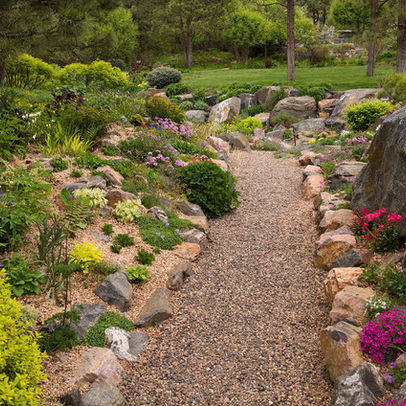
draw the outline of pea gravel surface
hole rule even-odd
[[[312,262],[316,232],[313,219],[311,202],[303,200],[301,188],[301,170],[295,160],[284,161],[276,160],[270,152],[252,152],[238,154],[237,174],[241,205],[235,212],[211,221],[210,233],[212,241],[204,247],[200,258],[194,265],[194,272],[180,291],[172,295],[176,314],[158,327],[149,329],[150,342],[146,351],[135,364],[125,364],[127,376],[121,388],[129,405],[239,405],[250,406],[269,405],[322,406],[330,404],[332,389],[324,371],[319,341],[319,330],[328,324],[327,316],[329,309],[320,285],[325,273],[314,268]]]

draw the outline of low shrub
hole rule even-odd
[[[345,109],[344,113],[347,119],[348,123],[352,130],[357,131],[364,131],[368,129],[371,125],[375,123],[378,118],[392,111],[393,107],[390,103],[377,100],[365,100],[361,102],[354,105],[349,106]]]
[[[265,110],[264,106],[263,106],[259,104],[257,105],[246,109],[242,109],[240,113],[241,116],[245,115],[250,116],[254,116],[258,114],[263,113]]]
[[[166,94],[168,97],[183,94],[189,93],[192,89],[190,86],[184,83],[180,82],[176,83],[173,83],[167,86],[166,89]]]
[[[185,185],[185,190],[188,200],[199,205],[208,217],[218,217],[225,213],[234,210],[239,204],[238,198],[239,194],[234,188],[234,178],[229,172],[225,172],[212,162],[203,161],[186,166],[179,169],[179,183]]]
[[[311,50],[311,53],[310,58],[311,64],[316,64],[320,62],[322,62],[326,60],[329,54],[329,49],[328,45],[320,44],[322,45],[314,45]]]
[[[377,315],[392,308],[393,306],[392,300],[387,297],[375,294],[369,298],[366,302],[365,307],[365,314],[367,321],[373,320]]]
[[[112,145],[103,145],[101,149],[102,153],[107,156],[119,156],[120,154],[120,152],[118,148]]]
[[[150,117],[157,118],[168,118],[177,123],[180,124],[184,122],[186,118],[185,114],[181,108],[178,105],[160,97],[153,97],[148,99],[146,103],[146,109],[147,113]]]
[[[111,253],[112,252],[116,254],[119,254],[121,251],[122,247],[120,245],[114,244],[110,246]]]
[[[56,157],[52,159],[51,159],[50,163],[53,168],[54,171],[56,172],[60,172],[67,169],[68,167],[68,162],[63,159],[60,157]]]
[[[87,335],[83,338],[83,343],[90,346],[104,347],[105,343],[105,329],[112,327],[117,327],[122,329],[126,331],[132,331],[134,328],[134,324],[128,319],[114,312],[109,311],[102,314],[99,318],[96,324],[91,327],[88,331]]]
[[[106,206],[108,202],[109,201],[105,198],[106,194],[107,193],[103,190],[98,188],[91,189],[87,188],[81,188],[83,189],[78,189],[73,192],[74,197],[80,199],[84,199],[88,200],[91,208],[102,208]]]
[[[132,179],[126,179],[123,181],[122,188],[123,191],[132,193],[136,195],[139,193],[143,193],[148,191],[148,182],[144,177],[140,176],[137,176]]]
[[[10,288],[5,278],[4,273],[0,273],[0,317],[1,321],[0,338],[0,358],[1,362],[0,371],[0,403],[5,405],[34,406],[38,404],[42,390],[39,385],[40,381],[46,379],[46,375],[41,370],[41,365],[44,355],[40,352],[37,342],[39,336],[35,333],[29,330],[29,326],[22,321],[21,304],[16,300],[12,298]]]
[[[137,199],[138,200],[125,200],[121,202],[117,202],[117,203],[113,211],[113,213],[117,218],[120,221],[124,223],[131,222],[135,221],[137,217],[143,215],[146,209],[142,205],[141,201]]]
[[[171,141],[171,145],[180,153],[182,154],[195,155],[193,154],[205,155],[210,158],[213,159],[217,159],[217,155],[211,151],[207,149],[203,148],[198,145],[194,143],[189,142],[180,140],[179,139],[175,139]]]
[[[270,92],[270,93],[266,99],[265,104],[265,110],[268,111],[272,111],[278,102],[283,99],[289,96],[287,92],[282,85],[281,87],[280,85],[280,89],[277,91]]]
[[[114,233],[113,227],[112,224],[105,223],[102,228],[102,231],[105,235],[109,235],[108,236]]]
[[[76,244],[74,248],[69,255],[70,259],[70,263],[79,264],[81,268],[84,273],[88,273],[92,269],[94,268],[95,264],[102,262],[101,256],[103,255],[103,251],[96,248],[94,244],[85,241],[81,244]]]
[[[147,265],[139,265],[135,266],[131,266],[125,270],[129,278],[130,282],[136,283],[140,283],[144,282],[148,279],[149,275],[149,271],[147,267]]]
[[[183,111],[187,111],[195,109],[194,108],[194,104],[190,101],[185,101],[181,103],[180,102],[179,106]]]
[[[401,102],[406,103],[406,74],[402,73],[392,74],[387,76],[384,81],[382,86],[383,90],[381,94],[378,94],[379,97],[384,96],[390,97],[392,99],[397,102]]]
[[[134,238],[130,236],[127,234],[119,234],[115,237],[114,242],[114,244],[123,247],[127,247],[135,245]]]
[[[146,209],[149,209],[155,206],[161,207],[162,205],[161,201],[155,195],[149,194],[147,194],[142,196],[141,201],[143,205]]]
[[[34,89],[42,86],[51,79],[56,74],[50,65],[38,58],[36,58],[27,54],[23,54],[15,58],[7,59],[5,70],[5,79],[7,86],[12,87],[28,89]]]
[[[323,174],[326,180],[330,175],[331,175],[335,168],[336,164],[336,162],[332,161],[325,161],[320,164],[321,169],[323,170]]]
[[[103,262],[105,261],[95,264],[94,269],[93,271],[98,274],[100,274],[106,276],[113,274],[119,271],[121,268],[119,265],[106,262]]]
[[[140,264],[145,265],[152,265],[152,263],[155,259],[155,255],[143,249],[141,249],[137,254],[135,257],[135,261],[136,259]]]
[[[79,345],[80,341],[77,339],[76,334],[72,329],[66,326],[62,326],[51,332],[42,332],[40,337],[38,343],[42,351],[47,351],[45,352],[50,353],[57,350],[61,351],[67,348],[72,348]]]
[[[83,172],[79,170],[75,169],[73,169],[70,173],[70,175],[69,176],[78,179],[76,178],[81,178],[83,176]]]
[[[248,117],[248,118],[241,120],[238,124],[237,122],[236,127],[237,131],[240,131],[246,134],[252,134],[255,128],[261,128],[262,130],[262,124],[260,120],[252,117]]]
[[[196,100],[198,101],[194,102],[193,108],[196,110],[202,110],[206,111],[208,108],[209,107],[207,103],[201,100]]]
[[[182,77],[181,72],[175,69],[167,67],[159,67],[154,69],[148,74],[146,79],[151,87],[163,88],[168,85],[180,82]]]
[[[294,117],[286,113],[280,113],[271,118],[271,124],[274,125],[281,125],[287,128],[289,128],[293,125],[292,124],[297,122],[298,120]]]
[[[259,142],[253,145],[252,148],[253,150],[264,151],[274,151],[272,152],[278,151],[282,148],[281,145],[275,142],[269,141],[262,141],[264,142]]]

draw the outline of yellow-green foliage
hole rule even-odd
[[[383,92],[378,96],[388,96],[392,99],[396,101],[406,102],[406,74],[396,74],[388,75],[385,80],[383,84]]]
[[[23,54],[14,59],[7,60],[6,66],[5,77],[7,85],[11,87],[34,89],[40,87],[54,76],[55,73],[53,69],[50,65],[38,58],[36,58],[27,54]]]
[[[146,103],[146,108],[148,116],[153,118],[157,117],[162,118],[168,118],[175,122],[179,124],[184,122],[186,118],[184,111],[176,104],[169,101],[161,97],[154,96],[148,99]]]
[[[139,217],[145,213],[145,209],[142,204],[140,200],[136,199],[137,200],[125,200],[122,202],[118,202],[115,207],[113,213],[117,218],[119,220],[125,223],[135,221],[136,218]]]
[[[127,79],[124,73],[119,68],[113,67],[110,63],[103,61],[94,61],[89,65],[78,63],[74,63],[66,66],[58,72],[56,76],[62,83],[67,84],[82,83],[86,85],[99,85],[104,88],[115,88],[124,87],[128,85]]]
[[[81,188],[83,189],[78,189],[73,192],[75,198],[81,199],[88,199],[91,208],[101,208],[105,207],[108,202],[108,200],[104,197],[106,196],[106,192],[98,188],[91,189],[87,188]]]
[[[102,262],[102,258],[103,252],[101,249],[97,249],[94,244],[85,241],[81,244],[77,244],[74,248],[70,253],[70,263],[75,263],[80,264],[82,269],[84,273],[88,273],[90,269],[98,263]]]
[[[44,356],[40,351],[37,344],[37,335],[29,331],[27,324],[21,321],[21,304],[16,300],[11,297],[11,292],[5,278],[4,273],[0,271],[0,381],[0,404],[7,406],[37,406],[41,390],[37,385],[41,380],[46,379],[46,375],[41,371],[41,363]]]
[[[236,125],[237,130],[243,132],[247,134],[249,134],[253,133],[254,129],[257,128],[261,128],[261,130],[263,126],[260,120],[256,118],[252,117],[248,117],[248,118],[242,120],[238,123]]]

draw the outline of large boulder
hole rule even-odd
[[[249,142],[247,138],[244,134],[240,133],[234,133],[231,137],[230,142],[233,149],[238,150],[249,151],[251,150]]]
[[[280,91],[280,86],[265,86],[258,90],[255,94],[256,95],[258,104],[265,106],[267,100],[270,96],[272,93]]]
[[[206,122],[208,114],[206,111],[202,110],[190,110],[185,112],[186,117],[189,121],[202,122]]]
[[[303,189],[304,197],[308,199],[312,199],[318,195],[323,190],[324,186],[324,178],[322,174],[318,174],[316,173],[308,176],[305,180],[303,184]]]
[[[245,109],[250,108],[257,105],[258,104],[257,97],[255,94],[243,93],[239,95],[239,97],[241,101],[241,109]]]
[[[361,101],[361,100],[375,98],[379,90],[380,89],[354,89],[350,90],[346,90],[337,103],[332,113],[330,118],[326,121],[326,126],[335,128],[340,130],[343,129],[346,122],[346,120],[343,114],[346,107],[350,105],[355,104]]]
[[[332,189],[336,189],[341,188],[343,184],[349,181],[353,181],[359,174],[363,168],[367,164],[363,162],[349,161],[343,161],[336,166],[330,176],[329,175],[330,186]]]
[[[318,107],[320,112],[323,113],[327,113],[331,115],[339,99],[323,99],[318,102]]]
[[[399,225],[399,230],[402,236],[406,238],[406,177],[404,176],[406,172],[406,107],[403,107],[385,119],[377,133],[376,133],[372,142],[368,164],[364,167],[354,183],[354,190],[351,205],[353,209],[362,209],[367,207],[372,211],[382,208],[386,208],[390,211],[401,215],[402,219]]]
[[[241,107],[241,100],[237,97],[232,97],[216,105],[211,109],[208,122],[226,122],[231,123],[234,117],[240,113]]]
[[[295,132],[298,133],[312,133],[323,130],[325,127],[325,121],[327,121],[323,118],[310,118],[312,119],[303,120],[293,124],[292,126]]]
[[[270,113],[264,112],[265,113],[260,113],[254,116],[254,118],[260,120],[264,129],[268,129],[270,126]]]
[[[302,120],[310,118],[315,116],[317,108],[315,98],[308,96],[303,96],[299,97],[290,97],[283,99],[278,102],[274,108],[271,113],[271,118],[281,113],[285,113],[297,119]]]
[[[375,406],[377,402],[376,397],[382,396],[383,392],[383,378],[379,375],[379,371],[372,363],[364,363],[343,375],[338,379],[333,397],[332,406]]]
[[[337,293],[343,289],[348,285],[352,285],[356,283],[362,273],[362,268],[358,267],[349,267],[347,268],[334,268],[330,270],[326,278],[323,283],[324,284],[324,288],[328,301],[332,304]]]
[[[80,318],[79,322],[75,323],[71,323],[71,327],[75,332],[78,339],[82,339],[87,333],[90,328],[95,324],[96,324],[101,314],[107,311],[106,307],[99,303],[92,303],[90,304],[76,304],[73,306],[73,310],[78,311]]]
[[[334,381],[342,375],[354,368],[363,363],[362,354],[360,350],[360,333],[361,329],[345,321],[341,321],[333,325],[328,327],[321,331],[320,335],[322,352],[323,352],[327,368],[330,378]]]
[[[357,218],[352,210],[346,209],[341,209],[337,210],[330,210],[326,211],[319,225],[320,232],[332,231],[341,227],[344,226],[352,227],[354,223]]]
[[[123,396],[118,388],[107,381],[103,379],[97,379],[92,385],[89,391],[83,397],[81,405],[84,406],[125,406],[126,402]]]
[[[330,318],[334,323],[341,320],[350,319],[354,320],[360,324],[364,321],[365,306],[367,301],[375,292],[370,288],[366,288],[350,285],[346,285],[343,289],[336,294],[334,300],[331,312],[330,313]]]

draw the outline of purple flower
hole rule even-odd
[[[392,375],[388,374],[384,374],[382,375],[385,380],[389,383],[394,383],[394,379]]]

